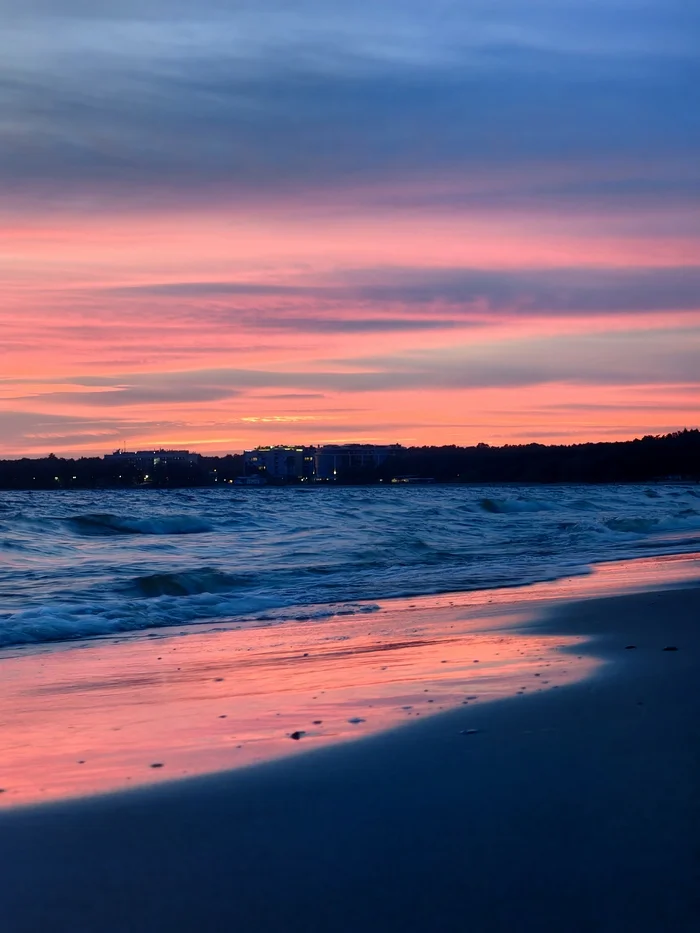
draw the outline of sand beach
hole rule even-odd
[[[700,641],[700,589],[691,581],[695,558],[678,558],[686,569],[662,587],[658,570],[641,592],[627,592],[613,573],[583,600],[546,600],[517,625],[521,637],[560,638],[558,654],[597,662],[575,681],[455,707],[350,741],[339,741],[232,770],[113,793],[88,794],[7,807],[0,815],[4,929],[11,933],[35,931],[257,930],[282,931],[578,931],[692,931],[700,921],[698,841],[700,828],[700,724],[697,670]],[[542,680],[541,672],[525,668],[520,679]]]

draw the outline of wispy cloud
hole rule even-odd
[[[443,2],[429,8],[420,3],[295,4],[293,8],[266,0],[254,5],[150,3],[137,10],[121,4],[82,5],[65,1],[26,5],[4,0],[9,27],[3,30],[0,82],[4,117],[0,134],[0,180],[21,197],[155,197],[163,190],[173,199],[221,197],[222,187],[236,197],[324,187],[497,165],[522,168],[534,162],[631,158],[643,150],[654,184],[671,185],[673,176],[659,179],[659,161],[689,156],[700,140],[700,119],[688,89],[700,83],[696,50],[700,32],[698,17],[682,2],[554,2],[456,5]],[[603,178],[595,195],[607,194]],[[697,177],[685,181],[697,193]],[[635,183],[643,188],[650,182],[642,176]]]
[[[681,332],[651,331],[556,336],[484,343],[476,342],[431,350],[398,352],[360,358],[328,360],[324,369],[303,371],[294,370],[216,369],[160,373],[137,373],[108,376],[74,376],[69,381],[75,386],[96,388],[100,391],[75,393],[49,392],[42,396],[43,402],[71,400],[75,404],[99,407],[123,404],[148,404],[155,400],[185,403],[200,400],[215,400],[258,389],[278,388],[324,392],[354,393],[432,389],[513,388],[551,383],[595,385],[637,385],[642,380],[648,385],[678,382],[700,385],[697,363],[700,352],[700,330],[690,329]]]
[[[0,0],[0,239],[2,243],[0,421],[3,450],[38,449],[43,439],[95,450],[123,432],[141,442],[173,439],[236,446],[303,424],[312,436],[379,436],[390,430],[425,441],[529,436],[597,436],[638,427],[641,411],[625,404],[634,397],[657,427],[691,417],[698,384],[700,297],[700,69],[700,12],[686,0],[361,0],[198,0]]]
[[[395,268],[343,270],[335,281],[324,284],[229,281],[209,282],[175,282],[119,287],[110,292],[118,296],[184,297],[191,298],[237,296],[287,298],[306,298],[318,301],[361,301],[376,304],[424,305],[436,302],[469,310],[488,311],[567,314],[655,311],[662,310],[700,310],[700,266],[613,269],[580,267],[543,269]],[[391,319],[364,319],[360,318],[327,320],[317,317],[286,316],[272,313],[267,319],[267,325],[303,329],[398,329],[402,322]],[[416,320],[403,317],[405,329],[450,326],[451,320],[432,319]]]

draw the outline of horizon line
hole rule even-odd
[[[405,450],[425,448],[447,448],[470,449],[480,447],[499,449],[507,447],[524,447],[534,445],[548,447],[568,447],[585,446],[591,444],[624,444],[651,438],[659,439],[681,434],[700,431],[700,426],[685,426],[685,427],[659,434],[646,434],[614,440],[593,440],[570,442],[545,442],[533,440],[518,443],[506,442],[502,444],[494,444],[482,441],[470,444],[425,444],[403,445],[398,442],[382,442],[372,443],[357,441],[333,442],[310,444],[261,444],[251,447],[217,453],[200,453],[187,447],[147,447],[130,450],[122,448],[101,453],[75,453],[57,454],[53,452],[31,456],[29,453],[0,456],[0,462],[23,460],[39,460],[53,458],[60,460],[91,459],[100,459],[118,452],[128,453],[170,451],[181,451],[207,458],[216,458],[242,455],[248,450],[271,448],[293,449],[302,448],[308,449],[329,446],[343,446],[400,447]]]

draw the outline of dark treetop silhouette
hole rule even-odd
[[[468,447],[449,446],[403,448],[379,466],[339,470],[334,482],[345,484],[389,483],[397,477],[455,483],[570,483],[644,482],[670,480],[700,480],[700,430],[692,429],[661,436],[648,436],[630,441],[556,445],[531,444],[496,447],[484,444]],[[100,458],[63,459],[52,454],[45,458],[0,461],[0,489],[52,489],[151,486],[156,488],[209,486],[230,483],[247,472],[243,455],[203,456],[192,462],[159,463],[147,473],[136,463],[116,463]],[[295,483],[295,479],[279,480],[268,477],[267,482],[275,484]]]

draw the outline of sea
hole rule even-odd
[[[372,613],[390,598],[520,586],[589,572],[595,563],[700,550],[700,488],[695,484],[588,486],[443,486],[235,488],[0,492],[0,648],[120,635],[176,625],[182,627],[231,621],[240,626],[306,620],[321,626],[327,619]]]

